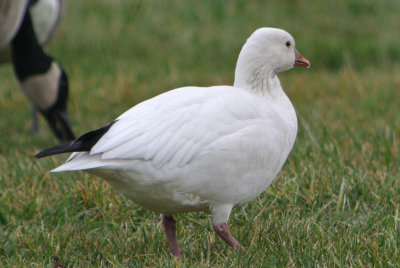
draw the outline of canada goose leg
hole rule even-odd
[[[162,223],[167,237],[167,240],[171,248],[171,250],[172,254],[178,257],[181,257],[181,255],[176,236],[176,222],[172,216],[165,215],[161,214]]]
[[[37,132],[39,128],[38,122],[37,109],[34,107],[32,107],[32,124],[30,128],[31,132]]]

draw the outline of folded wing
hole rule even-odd
[[[101,153],[102,160],[123,159],[139,159],[151,161],[155,167],[161,167],[166,165],[170,168],[182,167],[193,159],[208,145],[249,125],[257,117],[257,109],[249,109],[252,105],[241,105],[253,99],[251,95],[241,91],[232,94],[232,87],[221,86],[208,88],[182,88],[168,92],[157,97],[144,102],[132,108],[120,116],[111,127],[92,148],[89,154],[93,156]],[[241,111],[239,106],[247,107]]]

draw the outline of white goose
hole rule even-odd
[[[297,120],[294,108],[282,89],[276,73],[298,66],[309,66],[309,62],[296,51],[293,37],[285,31],[273,28],[262,28],[255,31],[244,45],[238,58],[233,86],[195,87],[185,87],[172,90],[136,105],[105,127],[85,134],[72,143],[57,146],[47,149],[36,155],[37,158],[65,152],[74,152],[64,164],[52,172],[83,170],[101,177],[129,199],[147,209],[162,214],[162,221],[173,255],[181,256],[176,237],[176,223],[172,216],[176,213],[196,211],[210,211],[212,215],[213,227],[217,234],[233,248],[245,250],[230,233],[226,223],[233,207],[251,201],[259,195],[269,186],[280,170],[293,146],[297,131]]]

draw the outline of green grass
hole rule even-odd
[[[213,233],[208,215],[204,213],[178,215],[178,236],[184,259],[179,261],[171,255],[158,216],[141,208],[124,198],[100,179],[83,173],[48,174],[48,171],[64,161],[66,156],[58,156],[38,161],[32,158],[37,151],[57,143],[42,119],[39,133],[29,133],[30,111],[29,104],[16,83],[10,66],[2,66],[0,73],[0,266],[27,267],[50,267],[53,256],[59,256],[60,263],[77,267],[121,266],[194,267],[268,266],[311,267],[398,267],[400,263],[400,152],[400,30],[400,2],[395,0],[307,1],[160,1],[94,1],[69,0],[61,26],[47,50],[58,58],[68,73],[71,86],[70,111],[74,130],[79,134],[104,125],[134,104],[167,90],[186,85],[232,84],[235,64],[239,52],[247,37],[259,26],[283,27],[295,37],[298,50],[312,62],[309,70],[298,68],[279,75],[283,86],[293,103],[299,116],[299,133],[293,150],[285,166],[271,187],[256,200],[233,211],[229,222],[233,235],[248,249],[246,253],[234,252]]]

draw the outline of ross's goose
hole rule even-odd
[[[294,108],[282,89],[277,73],[298,66],[309,66],[309,62],[296,51],[293,37],[284,30],[272,28],[260,28],[253,33],[243,47],[238,58],[233,86],[195,87],[187,87],[175,89],[138,104],[104,127],[85,134],[72,143],[52,147],[37,154],[37,158],[65,152],[74,152],[65,163],[52,172],[83,170],[101,177],[132,201],[152,211],[162,214],[162,221],[173,255],[181,256],[176,237],[176,223],[172,216],[176,213],[198,211],[211,211],[214,231],[233,248],[245,250],[230,233],[226,223],[233,207],[251,201],[263,192],[271,183],[282,167],[294,143],[297,131],[297,120]]]

